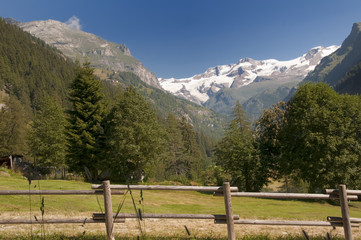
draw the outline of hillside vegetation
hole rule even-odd
[[[361,92],[361,59],[360,62],[352,67],[338,83],[335,87],[335,90],[340,93],[355,94],[360,94]]]
[[[60,103],[65,107],[67,100],[66,101],[69,84],[74,77],[74,64],[61,55],[59,51],[47,45],[42,41],[23,31],[19,28],[0,19],[0,32],[1,36],[0,47],[0,89],[4,90],[9,95],[14,95],[22,104],[30,117],[32,109],[36,109],[41,98],[45,95],[51,95]]]

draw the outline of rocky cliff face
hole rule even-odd
[[[161,88],[157,78],[154,73],[151,72],[143,66],[141,62],[134,58],[127,47],[123,44],[118,44],[104,40],[95,35],[78,30],[70,27],[65,23],[48,19],[47,21],[36,21],[25,23],[18,23],[19,27],[44,41],[48,44],[57,48],[66,56],[74,60],[84,61],[89,60],[94,67],[107,68],[116,71],[129,71],[133,72],[141,78],[141,80],[150,85]]]
[[[287,61],[280,61],[272,59],[258,61],[250,58],[244,58],[235,64],[217,66],[209,69],[204,73],[189,78],[179,79],[159,79],[160,83],[164,89],[178,96],[200,104],[204,104],[220,90],[229,88],[236,89],[255,83],[268,81],[280,85],[291,82],[296,83],[300,82],[311,71],[312,71],[322,58],[334,52],[339,47],[335,46],[328,47],[317,47],[310,50],[305,54],[295,59]]]
[[[323,82],[327,83],[332,86],[336,86],[339,82],[351,68],[357,64],[361,61],[361,23],[355,23],[352,28],[350,35],[346,38],[339,49],[333,53],[323,59],[320,63],[304,80],[306,82]]]

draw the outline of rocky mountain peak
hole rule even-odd
[[[141,62],[133,57],[132,56],[129,49],[125,45],[107,41],[93,34],[82,31],[67,24],[54,20],[49,20],[45,21],[36,21],[18,24],[23,30],[28,32],[36,37],[40,38],[48,44],[57,48],[65,55],[73,60],[90,61],[92,65],[110,69],[114,71],[129,71],[133,72],[140,77],[140,79],[150,85],[161,88],[155,74],[151,72],[143,66]]]
[[[313,48],[310,50],[308,52],[305,56],[305,59],[308,60],[314,57],[316,53],[317,54],[322,48],[323,47],[315,47],[317,48]]]
[[[17,25],[21,23],[21,22],[16,20],[12,18],[4,18],[3,20],[8,23],[15,25]]]

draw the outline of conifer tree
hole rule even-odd
[[[221,166],[226,173],[230,174],[232,179],[227,179],[238,185],[241,191],[258,191],[267,181],[267,177],[262,170],[262,167],[255,146],[255,141],[253,135],[253,133],[250,128],[250,124],[246,117],[243,109],[239,102],[237,102],[233,111],[233,119],[226,130],[225,136],[224,137],[217,146],[215,152],[217,165]]]
[[[85,63],[82,67],[78,67],[76,71],[76,76],[71,85],[70,96],[70,101],[72,104],[72,108],[69,112],[69,129],[67,133],[68,135],[68,153],[67,164],[72,171],[86,174],[89,180],[97,180],[100,171],[105,167],[102,161],[103,157],[101,154],[104,142],[103,128],[101,124],[103,120],[103,109],[101,87],[100,82],[93,73],[93,69],[89,65],[89,63]]]
[[[192,125],[188,123],[185,117],[183,116],[180,123],[180,128],[182,135],[182,137],[184,148],[183,156],[182,156],[186,173],[188,178],[191,179],[191,178],[195,179],[199,177],[201,169],[201,158],[200,149],[198,144],[196,140],[196,134]]]
[[[174,176],[178,176],[184,174],[185,176],[185,168],[183,165],[182,157],[185,150],[185,146],[184,148],[182,133],[180,129],[180,123],[174,114],[169,114],[166,120],[167,143],[167,147],[166,166],[166,173],[167,177]]]
[[[63,111],[57,102],[49,96],[45,96],[40,104],[40,108],[36,113],[34,121],[30,124],[30,128],[28,138],[28,144],[31,154],[34,158],[36,163],[41,166],[47,166],[64,167],[65,162],[66,146],[65,126],[66,120]]]
[[[262,161],[262,165],[270,178],[276,179],[285,176],[285,172],[287,172],[285,166],[281,167],[282,148],[281,143],[281,134],[285,124],[285,113],[287,106],[285,102],[280,102],[263,111],[263,114],[257,122],[256,127],[256,139],[258,146],[260,157]]]
[[[25,143],[26,129],[26,124],[27,126],[25,111],[21,103],[14,95],[10,95],[4,102],[0,110],[0,155],[11,155],[16,154],[25,155],[26,151]]]

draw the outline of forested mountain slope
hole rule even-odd
[[[338,83],[335,87],[335,90],[340,93],[356,94],[360,94],[361,92],[361,59],[360,62],[353,66]]]
[[[0,90],[4,91],[8,94],[16,96],[24,106],[26,110],[30,113],[31,108],[36,108],[39,100],[46,94],[52,96],[64,105],[67,102],[66,97],[69,84],[74,77],[74,64],[61,55],[59,51],[47,45],[41,40],[29,34],[24,32],[19,28],[14,25],[7,23],[0,18]]]

